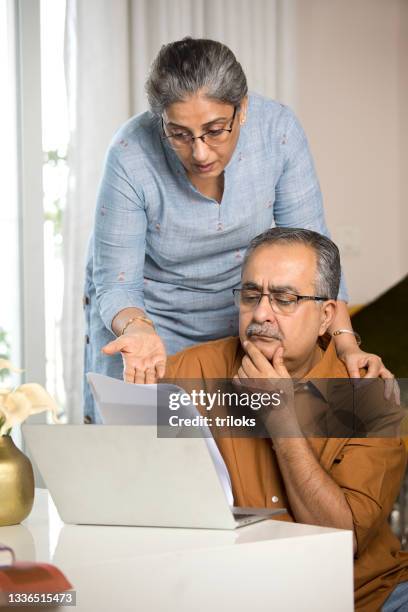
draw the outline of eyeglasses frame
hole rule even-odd
[[[210,130],[198,136],[190,136],[190,140],[185,143],[186,146],[192,146],[195,140],[199,139],[205,144],[210,147],[214,145],[205,141],[205,137],[212,131]],[[237,112],[238,106],[234,106],[234,110],[233,115],[230,121],[230,128],[220,128],[219,131],[223,131],[231,133],[233,129],[233,125]],[[166,140],[175,137],[171,135],[166,135],[165,129],[166,125],[164,121],[163,116],[161,116],[162,128],[163,135],[161,137],[162,140]]]
[[[275,294],[281,294],[283,293],[297,298],[295,309],[296,310],[298,306],[300,301],[326,301],[330,298],[318,296],[301,295],[286,291],[287,292],[274,291],[276,292],[262,293],[258,294],[259,299],[256,305],[254,305],[253,309],[258,307],[263,297],[268,297],[268,301],[271,308],[276,314],[284,314],[284,313],[276,311],[273,306],[271,299]],[[236,288],[232,290],[235,301],[235,296],[245,289],[240,288]],[[286,313],[289,314],[294,314],[292,313]]]

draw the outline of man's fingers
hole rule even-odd
[[[243,370],[248,378],[257,378],[259,373],[257,369],[251,360],[250,356],[246,355],[245,355],[242,360],[241,366]]]
[[[234,385],[239,385],[237,386],[241,385],[241,382],[239,377],[238,374],[235,374],[233,377],[232,381]]]
[[[240,366],[240,368],[238,370],[238,377],[241,379],[247,379],[248,377],[244,370],[242,366]]]
[[[289,376],[283,360],[283,354],[284,350],[281,345],[277,346],[270,362],[260,350],[252,343],[248,341],[244,343],[244,347],[247,353],[243,358],[242,363],[248,376],[254,378],[265,378],[266,376],[270,378],[288,378]]]
[[[283,347],[278,347],[274,354],[272,364],[274,369],[279,377],[283,377],[285,378],[289,377],[288,371],[287,370],[284,364],[283,357]]]
[[[250,356],[246,355],[242,358],[242,362],[241,366],[243,369],[248,379],[252,379],[255,380],[263,377],[261,373],[251,360]]]
[[[266,358],[262,353],[253,343],[249,341],[244,341],[243,346],[247,354],[254,365],[261,371],[264,366],[265,366],[265,362],[269,364],[268,360]]]

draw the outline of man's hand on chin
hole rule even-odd
[[[269,361],[262,351],[252,342],[248,340],[243,342],[243,347],[246,353],[242,360],[242,362],[237,374],[233,379],[238,379],[242,384],[249,379],[257,380],[258,379],[279,379],[281,378],[290,379],[290,375],[285,367],[283,359],[283,348],[281,344],[277,344]]]
[[[234,383],[255,393],[279,394],[281,401],[279,407],[268,406],[261,409],[259,414],[272,438],[291,436],[299,433],[299,427],[295,411],[293,382],[283,360],[283,349],[282,345],[277,345],[270,362],[253,342],[247,341],[242,344],[246,354],[243,358],[238,372],[234,377]]]

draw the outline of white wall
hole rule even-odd
[[[400,0],[291,0],[294,10],[294,32],[291,37],[295,42],[292,80],[295,88],[292,103],[308,135],[322,187],[328,223],[333,237],[340,247],[352,304],[370,301],[408,273],[408,242],[405,236],[407,226],[408,162],[408,2]]]

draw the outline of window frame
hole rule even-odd
[[[14,15],[16,48],[17,132],[19,224],[20,278],[20,294],[21,298],[20,311],[21,347],[22,363],[24,368],[23,381],[34,382],[46,386],[45,315],[44,272],[44,225],[42,167],[43,163],[41,101],[41,41],[40,18],[40,0],[8,0],[11,11]],[[40,414],[31,420],[39,422],[46,422],[45,415]]]

